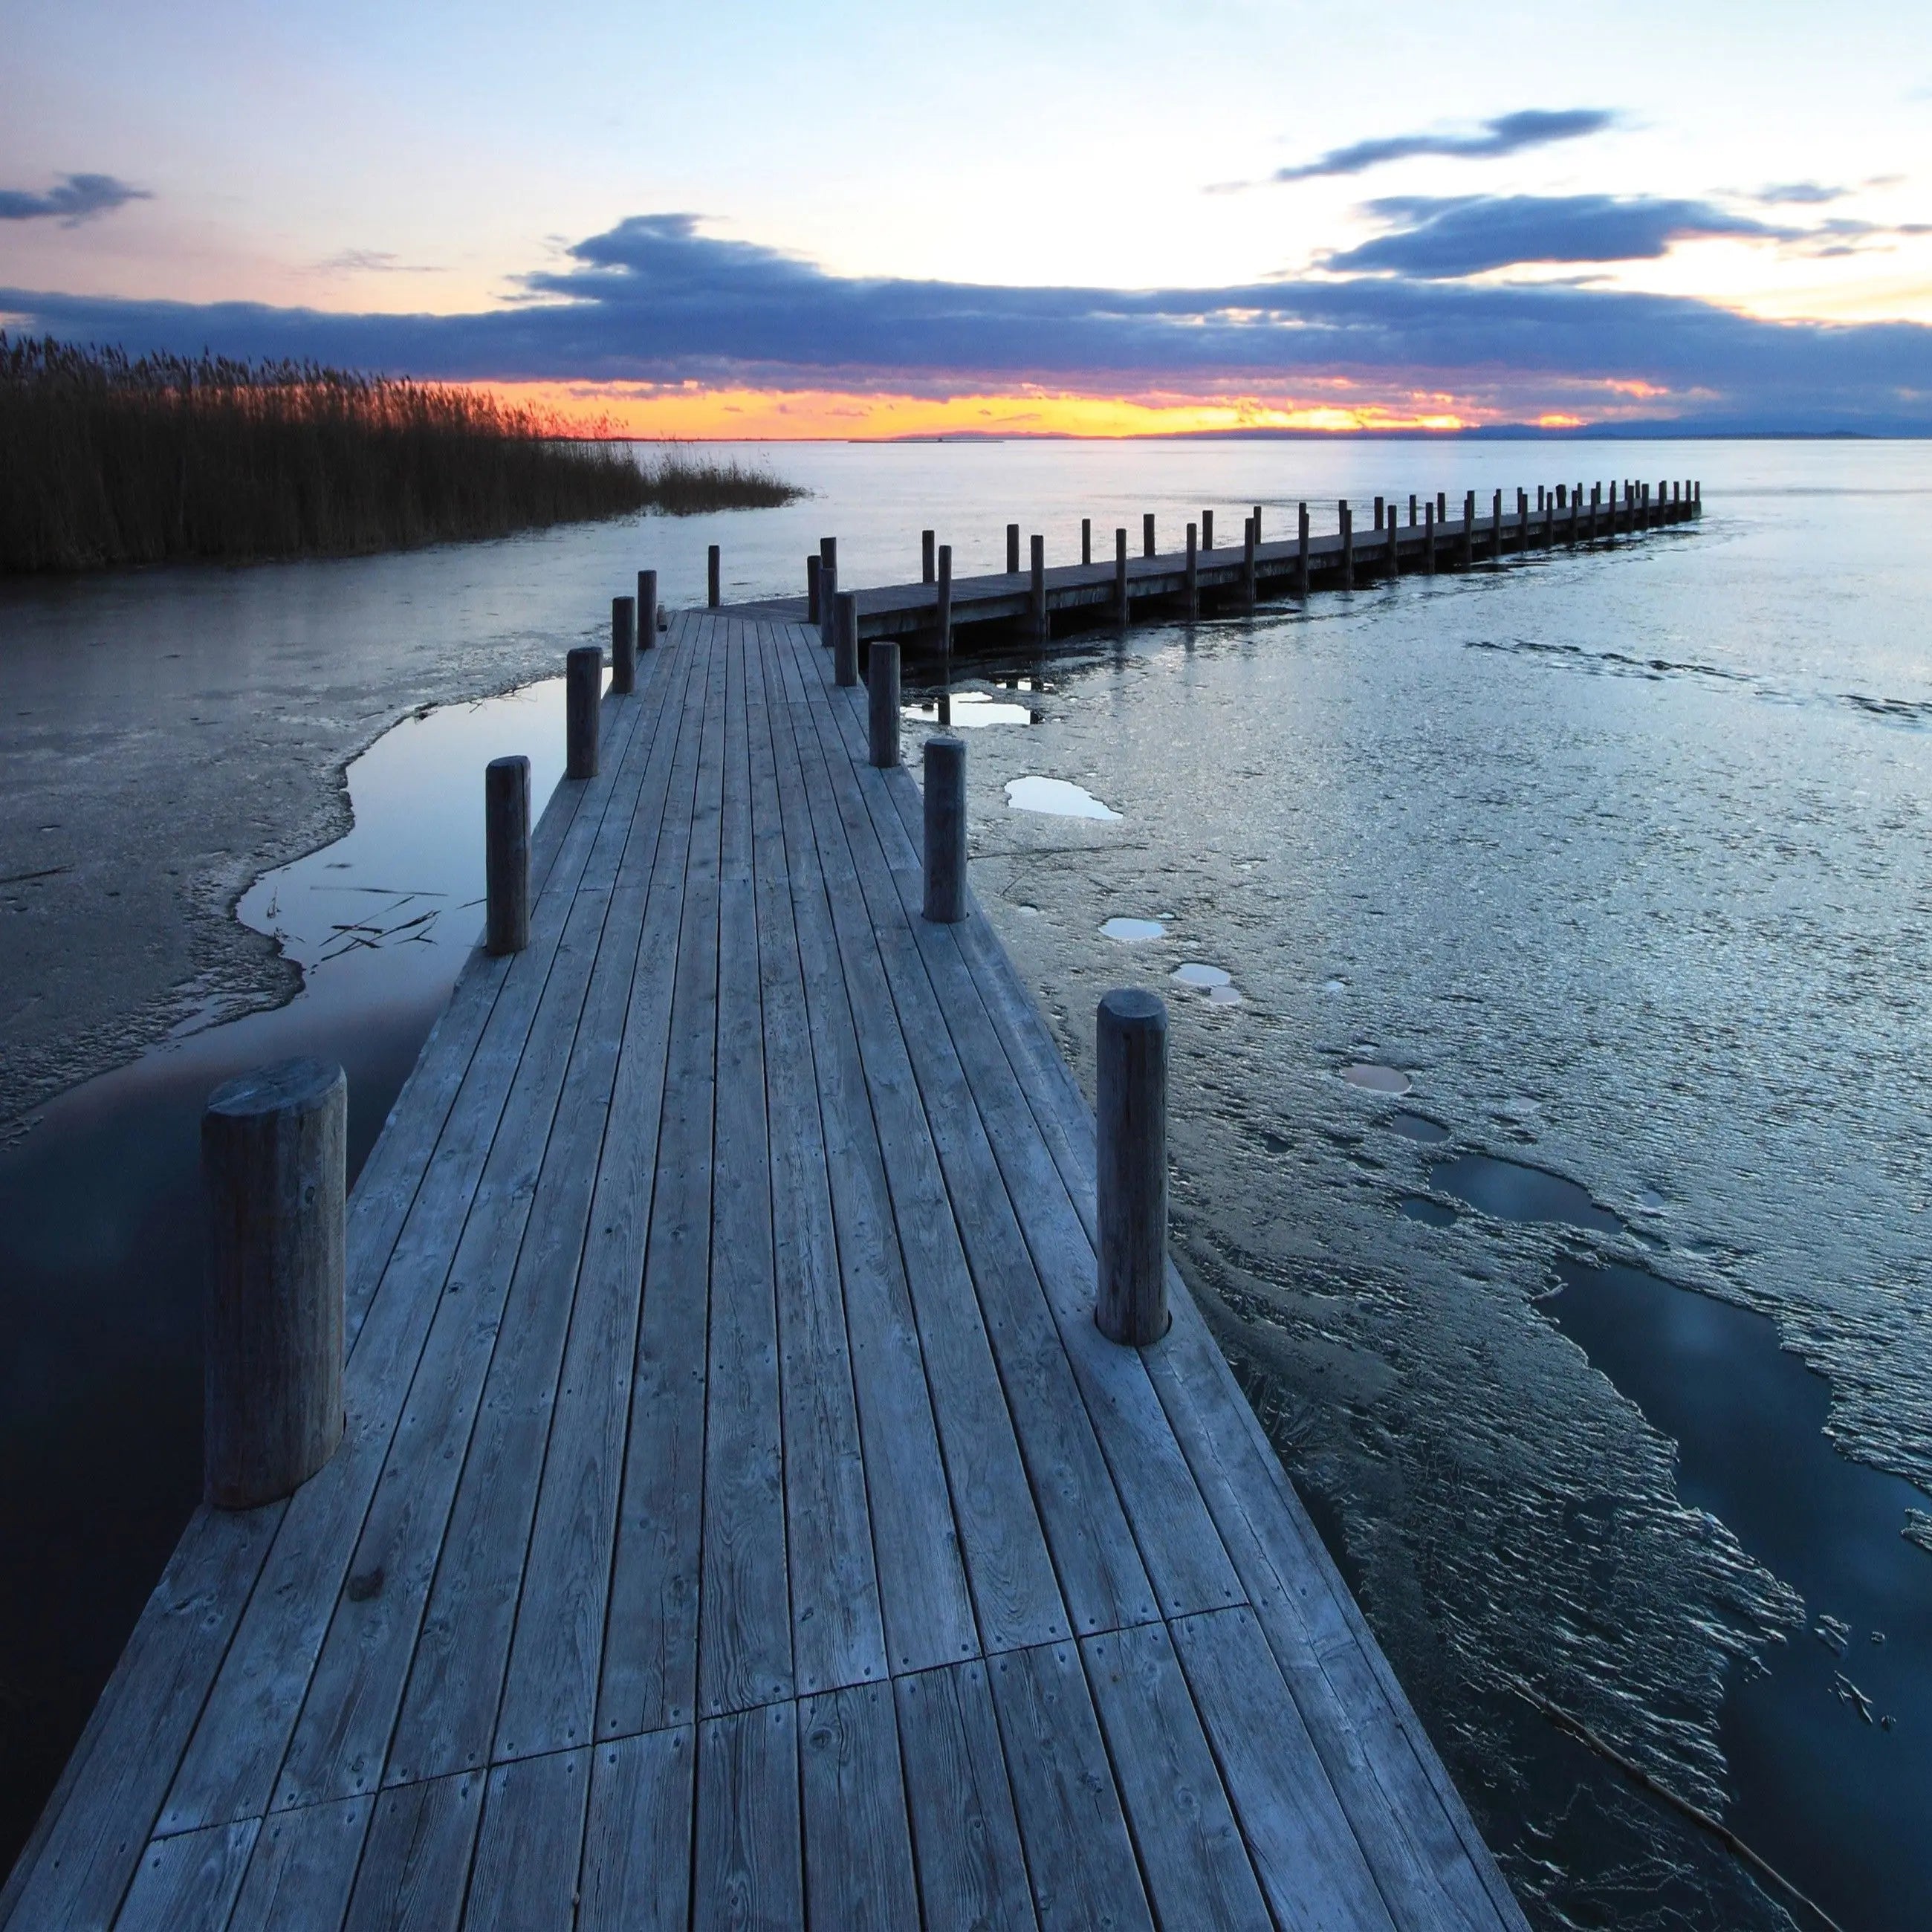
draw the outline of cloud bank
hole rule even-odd
[[[65,174],[55,188],[40,193],[16,190],[0,190],[0,220],[26,220],[56,218],[63,226],[70,227],[122,207],[130,201],[151,199],[151,194],[105,173]]]
[[[1582,138],[1606,130],[1619,118],[1611,110],[1576,109],[1564,110],[1525,110],[1492,118],[1468,134],[1419,133],[1366,140],[1334,149],[1308,163],[1279,169],[1268,178],[1280,182],[1357,175],[1387,164],[1418,156],[1484,158],[1510,155],[1528,148]]]
[[[1891,430],[1932,422],[1932,329],[1916,323],[1766,322],[1689,298],[1567,285],[1502,286],[1401,274],[1286,278],[1215,287],[1129,290],[840,277],[778,250],[704,234],[688,214],[636,216],[575,245],[564,266],[527,276],[519,302],[471,314],[340,314],[244,304],[200,306],[0,290],[0,312],[16,328],[129,347],[316,359],[427,377],[513,381],[680,382],[938,395],[1034,383],[1092,395],[1154,388],[1204,397],[1315,383],[1356,386],[1376,398],[1450,395],[1519,421],[1560,410],[1588,418],[1644,395],[1647,414],[1676,418],[1687,428]],[[1484,254],[1464,240],[1463,263]]]

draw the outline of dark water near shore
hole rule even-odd
[[[1775,1926],[1784,1915],[1722,1847],[1553,1729],[1510,1688],[1528,1683],[1741,1834],[1851,1929],[1932,1923],[1932,1862],[1918,1848],[1932,1771],[1932,1556],[1901,1532],[1931,1532],[1932,1292],[1926,1264],[1922,993],[1931,962],[1932,662],[1922,546],[1932,454],[1918,446],[1184,446],[798,450],[777,463],[823,493],[794,509],[425,554],[412,594],[438,624],[555,618],[560,656],[638,562],[658,564],[670,602],[699,591],[706,542],[724,544],[728,596],[790,592],[820,531],[838,531],[848,581],[910,574],[928,523],[968,571],[997,566],[1008,518],[1049,531],[1048,559],[1152,506],[1171,527],[1208,502],[1231,534],[1256,500],[1286,529],[1295,497],[1702,475],[1707,518],[1641,547],[1387,588],[982,665],[970,721],[976,886],[1082,1070],[1098,992],[1130,980],[1166,989],[1175,1017],[1176,1246],[1286,1460],[1538,1924]],[[196,1487],[194,1120],[202,1094],[232,1066],[300,1049],[346,1059],[364,1148],[474,930],[476,767],[496,749],[554,748],[561,725],[484,708],[403,726],[354,775],[358,832],[244,905],[313,970],[296,1005],[199,1036],[66,1097],[0,1167],[0,1528],[15,1577],[4,1610],[6,1842],[19,1835],[158,1569]],[[310,919],[302,884],[369,886],[362,912]],[[1041,814],[1073,788],[1119,817]]]

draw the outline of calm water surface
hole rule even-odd
[[[1208,505],[1228,538],[1252,502],[1282,532],[1298,499],[1700,475],[1707,517],[1640,548],[1396,586],[968,667],[976,885],[1084,1072],[1098,993],[1126,981],[1160,987],[1174,1012],[1177,1249],[1333,1548],[1539,1925],[1778,1925],[1784,1913],[1718,1844],[1551,1728],[1514,1690],[1530,1685],[1751,1842],[1850,1928],[1932,1923],[1924,1822],[1932,1767],[1932,1328],[1921,1067],[1928,952],[1932,568],[1922,558],[1932,456],[1919,446],[1184,445],[801,448],[775,458],[819,496],[782,512],[565,532],[372,564],[430,627],[554,626],[561,656],[640,563],[656,563],[670,602],[701,596],[705,545],[722,544],[728,596],[794,591],[819,535],[836,532],[849,582],[914,575],[922,526],[952,542],[961,572],[999,566],[1007,520],[1046,532],[1051,562],[1154,508],[1167,536]],[[9,1835],[22,1830],[193,1499],[196,1448],[194,1125],[202,1094],[233,1066],[302,1049],[344,1059],[365,1148],[477,923],[476,768],[496,750],[556,748],[554,692],[405,723],[352,772],[357,832],[255,888],[242,910],[309,969],[294,1006],[181,1042],[68,1097],[0,1166],[0,1526],[13,1558],[3,1638]],[[314,568],[248,573],[252,596],[331,621]],[[166,649],[171,582],[190,612],[205,573],[148,578],[153,650]]]

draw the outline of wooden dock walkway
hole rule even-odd
[[[1523,1919],[1184,1289],[1168,1339],[1136,1353],[1094,1328],[1092,1116],[982,914],[947,927],[920,918],[920,794],[911,774],[866,764],[862,693],[834,688],[829,656],[805,627],[692,613],[640,661],[637,694],[604,699],[600,775],[561,784],[536,833],[531,944],[507,958],[473,955],[360,1178],[349,1206],[347,1430],[332,1460],[284,1504],[194,1517],[0,1902],[8,1931],[268,1928],[1028,1927],[1522,1928]]]
[[[1656,496],[1587,503],[1567,490],[1562,505],[1551,490],[1541,505],[1496,503],[1490,513],[1424,523],[1400,523],[1393,499],[1384,526],[1312,534],[1256,544],[1252,593],[1256,599],[1367,586],[1396,575],[1449,572],[1558,549],[1610,543],[1701,516],[1700,485],[1660,486]],[[1191,602],[1210,612],[1244,608],[1250,596],[1244,539],[1232,547],[1196,548],[1191,570],[1185,549],[1128,556],[1124,572],[1116,560],[1042,568],[1036,579],[1030,567],[954,580],[950,590],[952,631],[977,626],[1030,626],[1042,635],[1102,622],[1141,615],[1186,614]],[[937,643],[938,586],[928,580],[854,589],[857,639],[888,638],[930,645]],[[798,596],[730,607],[734,614],[794,623],[809,620],[808,598]]]

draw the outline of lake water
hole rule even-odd
[[[576,641],[638,565],[656,564],[668,602],[700,597],[706,544],[722,544],[727,597],[796,592],[819,535],[836,532],[848,584],[916,575],[920,530],[934,526],[963,574],[1000,566],[1007,520],[1046,532],[1051,562],[1154,510],[1166,541],[1204,506],[1229,537],[1256,502],[1277,535],[1305,496],[1330,527],[1334,497],[1700,476],[1703,522],[1630,546],[1397,586],[964,664],[976,888],[1090,1086],[1093,1004],[1110,984],[1156,986],[1173,1012],[1175,1249],[1396,1666],[1538,1925],[1778,1925],[1784,1912],[1716,1840],[1553,1728],[1516,1685],[1573,1714],[1682,1798],[1724,1820],[1849,1929],[1932,1923],[1922,1820],[1932,1759],[1932,1338],[1923,1101],[1932,764],[1932,568],[1922,544],[1932,455],[1921,445],[1207,444],[800,447],[772,458],[818,496],[783,511],[580,530],[368,565],[451,635],[501,623]],[[403,723],[351,771],[356,832],[253,890],[242,910],[308,970],[295,1004],[175,1043],[63,1099],[0,1168],[0,1513],[15,1587],[0,1611],[7,1844],[22,1832],[194,1496],[197,1407],[194,1131],[200,1096],[231,1068],[293,1051],[329,1051],[350,1066],[357,1150],[366,1148],[476,926],[479,765],[499,750],[561,748],[553,688]],[[255,604],[293,603],[324,640],[347,566],[247,572]],[[142,650],[169,648],[172,584],[187,623],[207,574],[148,576]],[[935,706],[908,667],[910,736]]]

